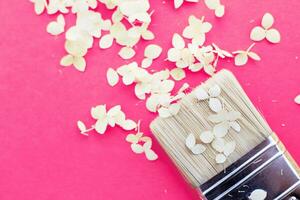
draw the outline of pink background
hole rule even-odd
[[[151,135],[148,126],[154,115],[146,111],[144,104],[134,97],[133,87],[125,88],[121,83],[113,89],[107,85],[105,75],[108,67],[116,68],[125,62],[116,53],[120,47],[116,45],[108,50],[100,50],[96,41],[95,46],[86,57],[88,65],[86,72],[81,73],[72,68],[61,68],[58,63],[64,52],[63,46],[64,36],[53,37],[45,32],[47,23],[56,17],[45,14],[39,17],[34,14],[33,5],[27,1],[13,0],[6,1],[2,0],[0,6],[0,98],[1,105],[0,124],[0,200],[53,200],[97,200],[101,199],[186,200],[197,199],[197,193],[188,186],[156,141],[153,147],[160,157],[156,162],[149,162],[143,157],[131,152],[129,144],[125,141],[126,133],[119,128],[111,129],[103,136],[94,133],[89,137],[80,136],[75,123],[80,118],[88,124],[92,123],[89,112],[92,106],[105,103],[110,107],[116,104],[121,104],[128,117],[137,120],[142,119],[142,129],[147,135]],[[278,134],[298,163],[300,162],[299,136],[300,107],[293,102],[294,97],[300,92],[300,57],[300,11],[300,0],[270,0],[266,1],[240,0],[223,0],[227,11],[224,18],[216,19],[211,11],[206,8],[202,2],[198,4],[187,3],[175,13],[171,1],[151,0],[152,7],[155,11],[150,29],[155,32],[156,38],[153,42],[162,46],[165,50],[161,58],[155,61],[153,69],[173,68],[172,64],[164,61],[166,50],[170,47],[172,34],[176,31],[182,31],[187,24],[187,18],[191,13],[199,17],[203,15],[215,26],[208,36],[208,42],[214,42],[225,49],[232,50],[245,49],[252,43],[249,38],[251,28],[259,24],[262,16],[267,11],[272,13],[276,20],[274,27],[280,30],[283,42],[277,45],[272,45],[265,41],[258,43],[253,50],[261,55],[262,62],[250,62],[244,67],[235,67],[231,62],[221,61],[219,67],[233,70],[254,103],[264,115],[271,126]],[[194,87],[208,77],[202,72],[195,74],[188,73],[187,81]],[[146,41],[137,45],[137,55],[134,60],[141,61]],[[68,27],[73,24],[74,18],[68,15],[67,20]],[[104,11],[104,18],[110,17],[110,13]],[[104,10],[102,5],[99,10]]]

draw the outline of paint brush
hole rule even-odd
[[[180,111],[174,116],[167,118],[158,117],[151,124],[151,130],[165,151],[189,183],[198,190],[202,199],[213,200],[211,199],[238,200],[248,199],[255,200],[261,200],[265,199],[276,200],[283,199],[292,200],[300,199],[300,183],[299,168],[264,118],[256,109],[232,73],[226,70],[221,70],[180,100]]]

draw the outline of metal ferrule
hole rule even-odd
[[[233,164],[228,167],[222,172],[200,186],[200,192],[203,196],[203,199],[210,200],[248,200],[251,193],[257,189],[261,189],[267,192],[267,196],[266,200],[300,200],[300,182],[299,169],[282,144],[278,140],[274,134],[267,139]]]

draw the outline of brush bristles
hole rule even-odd
[[[212,113],[208,106],[207,101],[198,101],[193,93],[189,94],[180,101],[181,108],[179,113],[175,116],[168,118],[156,118],[151,124],[151,129],[154,134],[169,156],[180,170],[185,177],[194,187],[198,187],[219,173],[247,153],[257,145],[266,139],[272,132],[265,120],[255,108],[231,72],[222,70],[204,83],[199,86],[207,89],[216,84],[220,86],[222,90],[220,98],[222,99],[225,107],[229,110],[237,111],[241,113],[243,119],[237,120],[241,126],[241,133],[230,130],[224,139],[227,141],[236,141],[236,150],[228,158],[225,164],[216,164],[215,158],[216,152],[208,144],[206,151],[200,155],[193,155],[185,145],[185,141],[188,135],[192,132],[198,139],[202,131],[211,130],[214,124],[208,120],[208,116]]]

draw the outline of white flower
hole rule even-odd
[[[205,41],[206,38],[205,35],[207,33],[211,30],[212,26],[209,22],[204,22],[204,17],[203,17],[200,19],[197,18],[193,15],[191,15],[188,20],[189,24],[184,30],[183,33],[183,37],[187,38],[188,39],[192,39],[192,43],[198,45],[203,45]]]
[[[196,139],[194,135],[193,134],[189,134],[185,141],[185,144],[186,146],[193,154],[198,155],[202,153],[206,150],[206,147],[204,145],[200,144],[196,144]]]
[[[274,43],[279,43],[281,38],[280,34],[278,30],[274,28],[271,28],[274,22],[274,17],[269,13],[267,13],[263,16],[261,24],[262,26],[257,26],[253,28],[250,34],[250,38],[254,41],[260,41],[266,38],[269,42]]]
[[[223,110],[219,112],[220,113],[210,115],[208,118],[208,120],[216,124],[213,129],[213,131],[216,137],[223,137],[227,134],[229,129],[231,128],[235,130],[236,132],[240,132],[241,130],[241,128],[239,124],[236,120],[237,120],[241,118],[241,114],[239,112],[235,111],[225,111]]]
[[[121,108],[122,107],[118,105],[113,107],[107,112],[106,109],[106,105],[98,105],[100,106],[93,107],[91,110],[91,116],[95,119],[97,120],[94,126],[95,130],[100,134],[104,134],[106,130],[108,125],[112,127],[116,125],[122,126],[121,127],[125,130],[131,130],[135,128],[136,128],[136,124],[134,121],[127,119],[127,121],[124,112],[122,112]]]
[[[250,51],[255,44],[254,42],[246,51],[242,50],[239,50],[232,53],[237,55],[235,55],[235,57],[234,62],[235,60],[235,65],[238,66],[242,66],[246,64],[248,60],[248,56],[249,57],[254,60],[256,61],[260,61],[261,59],[259,55],[254,52]]]
[[[142,132],[140,132],[140,120],[137,127],[137,133],[135,134],[128,134],[126,138],[126,141],[130,143],[131,143],[131,148],[134,153],[138,154],[145,153],[147,159],[151,161],[153,161],[157,159],[158,157],[156,153],[151,149],[152,145],[152,139],[149,137],[145,136],[144,137]],[[142,142],[143,142],[143,144],[139,144]]]
[[[169,49],[168,52],[168,60],[172,62],[175,62],[177,67],[180,68],[185,68],[193,64],[195,60],[194,56],[188,48],[185,48],[185,43],[183,39],[179,34],[175,33],[173,36],[172,41],[173,48]]]
[[[196,89],[195,89],[194,93],[197,99],[202,101],[203,100],[208,100],[209,106],[211,110],[218,113],[219,112],[223,109],[223,106],[221,101],[217,98],[221,93],[221,89],[218,85],[214,85],[207,92],[202,88],[204,87],[199,87]]]

